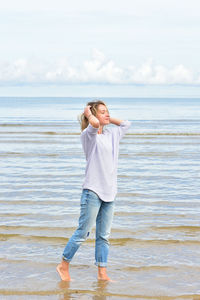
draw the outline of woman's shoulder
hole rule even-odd
[[[81,136],[88,135],[86,134],[92,135],[96,135],[98,131],[98,128],[93,127],[90,123],[81,133]]]
[[[112,125],[110,125],[104,129],[103,128],[103,132],[104,134],[110,136],[108,135],[112,136],[115,136],[117,133],[117,127]]]

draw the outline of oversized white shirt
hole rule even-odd
[[[119,148],[119,141],[127,131],[131,124],[129,121],[123,121],[120,125],[104,129],[102,134],[98,134],[98,128],[95,128],[89,124],[87,128],[82,131],[81,136],[81,140],[83,148],[86,158],[86,162],[85,178],[83,184],[83,189],[90,189],[98,195],[100,199],[106,202],[114,201],[117,193],[117,168]]]

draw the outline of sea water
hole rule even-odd
[[[118,192],[110,242],[108,273],[115,282],[107,283],[97,281],[96,275],[97,271],[94,265],[94,229],[87,240],[77,252],[71,264],[71,276],[74,280],[69,283],[61,282],[55,269],[61,258],[63,249],[78,223],[80,198],[85,166],[85,159],[80,141],[80,126],[76,116],[81,114],[87,102],[94,99],[88,98],[0,98],[0,254],[0,299],[7,299],[177,299],[200,299],[199,275],[200,271],[200,109],[200,99],[103,98],[108,106],[111,116],[130,120],[132,125],[120,144],[118,171]]]

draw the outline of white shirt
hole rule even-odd
[[[95,128],[89,124],[87,128],[82,131],[81,136],[81,140],[87,163],[86,166],[84,183],[83,184],[83,189],[90,189],[98,195],[100,199],[106,202],[114,201],[117,193],[117,167],[119,148],[119,141],[127,131],[131,124],[129,121],[123,121],[119,126],[115,126],[111,128],[104,129],[102,134],[98,134],[98,128]]]

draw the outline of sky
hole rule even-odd
[[[86,0],[75,0],[71,1],[63,0],[28,0],[8,0],[0,4],[0,96],[37,96],[120,97],[199,97],[200,93],[200,0],[195,0],[108,0],[94,1]]]

